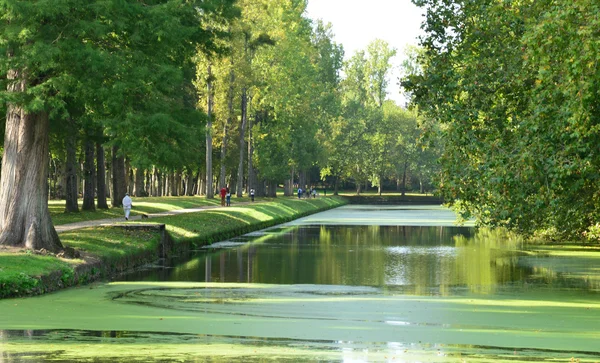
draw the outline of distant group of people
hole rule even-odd
[[[298,199],[305,198],[310,198],[311,196],[314,198],[316,198],[318,194],[317,189],[313,187],[312,186],[309,190],[303,189],[300,187],[299,186],[297,191]]]
[[[231,206],[231,193],[228,185],[224,186],[226,187],[221,188],[219,193],[221,198],[221,206]],[[317,189],[315,187],[311,187],[310,190],[305,190],[298,186],[297,196],[298,194],[298,199],[311,197],[316,198],[318,195]],[[122,203],[126,220],[129,220],[131,210],[132,206],[132,200],[128,193],[126,193],[124,199],[123,197]],[[255,200],[255,189],[251,188],[248,192],[252,202],[256,201]],[[325,195],[326,197],[326,190],[324,190]]]

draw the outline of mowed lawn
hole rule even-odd
[[[181,197],[133,197],[133,206],[131,215],[166,212],[167,211],[208,206],[220,206],[220,199],[215,198],[210,200],[200,196],[183,196]],[[79,202],[80,212],[74,213],[65,213],[65,200],[53,200],[49,201],[49,208],[51,217],[54,225],[60,225],[70,223],[85,221],[123,217],[123,209],[119,207],[117,208],[110,208],[106,210],[98,209],[95,211],[81,211],[82,201],[80,198]],[[232,205],[243,202],[249,202],[251,199],[246,197],[238,198],[232,196]],[[271,200],[267,198],[256,198],[257,202]]]

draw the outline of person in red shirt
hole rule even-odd
[[[221,206],[225,206],[225,197],[227,193],[227,190],[224,186],[220,191],[221,202]]]

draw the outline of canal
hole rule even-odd
[[[389,362],[464,362],[600,360],[599,249],[591,246],[568,244],[550,246],[525,244],[517,237],[504,232],[455,226],[456,215],[442,207],[352,206],[313,215],[290,223],[211,245],[179,260],[163,261],[123,276],[116,281],[93,284],[35,298],[0,300],[0,362],[98,362],[161,361],[260,362],[264,361]]]

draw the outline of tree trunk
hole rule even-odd
[[[186,174],[186,182],[185,195],[187,196],[191,196],[193,195],[194,183],[194,178],[193,173],[189,168]]]
[[[207,114],[206,137],[206,199],[213,199],[214,195],[213,186],[212,159],[212,120],[213,98],[212,69],[210,64],[208,70],[207,91],[208,95]]]
[[[119,150],[118,146],[113,146],[112,165],[112,181],[113,185],[112,198],[112,207],[122,207],[122,200],[127,192],[126,185],[125,162],[125,158],[122,156],[118,156],[118,152]]]
[[[293,167],[290,171],[290,179],[286,180],[284,184],[284,196],[293,196],[294,192],[293,190],[294,188],[294,179],[295,171]]]
[[[183,177],[183,173],[182,169],[178,169],[176,172],[175,176],[176,190],[176,196],[182,196],[183,194],[183,180],[182,182]]]
[[[106,182],[106,171],[104,149],[100,143],[96,143],[96,156],[97,160],[96,171],[97,183],[96,187],[97,191],[97,208],[102,209],[108,209],[106,190],[107,191],[105,180]]]
[[[378,193],[380,197],[382,195],[382,191],[383,187],[382,186],[383,180],[382,175],[379,175],[378,178],[379,179],[378,182],[379,186],[378,184]]]
[[[407,172],[408,162],[406,162],[405,161],[404,166],[402,181],[402,196],[405,196],[406,190],[406,182]]]
[[[298,186],[304,190],[306,189],[306,176],[304,171],[302,170],[300,170],[298,174],[299,179],[298,180]]]
[[[337,176],[335,177],[334,186],[334,194],[336,197],[339,193],[339,189],[338,191],[339,185],[339,177]]]
[[[198,195],[205,195],[206,191],[206,175],[200,169],[199,173],[198,182],[199,183],[198,188]]]
[[[229,119],[227,119],[224,125],[223,136],[223,140],[221,145],[220,160],[220,164],[219,185],[219,189],[220,189],[226,186],[226,154],[228,131],[228,127]]]
[[[125,162],[126,188],[126,192],[130,194],[131,195],[135,195],[133,194],[134,184],[134,177],[133,168],[131,167],[130,160],[131,159],[127,158],[126,157]]]
[[[77,171],[77,165],[76,134],[73,126],[71,126],[66,139],[66,199],[65,212],[79,212],[78,201]],[[71,119],[69,122],[73,122]]]
[[[84,184],[83,203],[82,210],[93,211],[95,210],[94,198],[95,187],[94,189],[95,171],[94,158],[95,146],[92,140],[87,136],[85,143],[85,150],[84,173]]]
[[[158,170],[156,171],[157,179],[157,194],[160,198],[161,197],[164,195],[163,192],[163,180],[162,173]]]
[[[4,151],[2,161],[0,191],[0,245],[24,246],[30,249],[45,249],[56,253],[62,249],[62,245],[51,220],[48,208],[47,180],[49,149],[49,121],[46,113],[27,113],[24,109],[8,103],[5,128]],[[8,88],[9,93],[25,91],[25,80],[13,81],[21,76],[17,72],[10,70],[7,77],[10,82]]]
[[[278,183],[276,182],[269,182],[268,185],[268,196],[274,198],[278,197],[277,196],[277,187]]]
[[[138,167],[135,172],[135,194],[133,194],[137,197],[143,197],[145,193],[144,181],[145,181],[144,169],[140,167]]]
[[[265,197],[266,195],[265,181],[261,179],[257,178],[256,185],[256,191],[255,195],[258,197]]]
[[[237,197],[242,197],[243,193],[243,180],[245,143],[245,131],[247,123],[247,90],[244,86],[242,90],[241,109],[241,115],[242,121],[240,131],[240,155],[238,167],[237,179]]]
[[[256,174],[254,169],[252,160],[253,154],[252,129],[252,118],[248,118],[248,167],[247,190],[248,195],[251,188],[256,188],[256,178],[255,176]]]
[[[105,158],[106,172],[105,180],[106,190],[106,197],[108,198],[112,198],[112,192],[113,188],[112,179],[113,181],[112,172],[113,168],[112,163],[112,157],[107,160]]]

